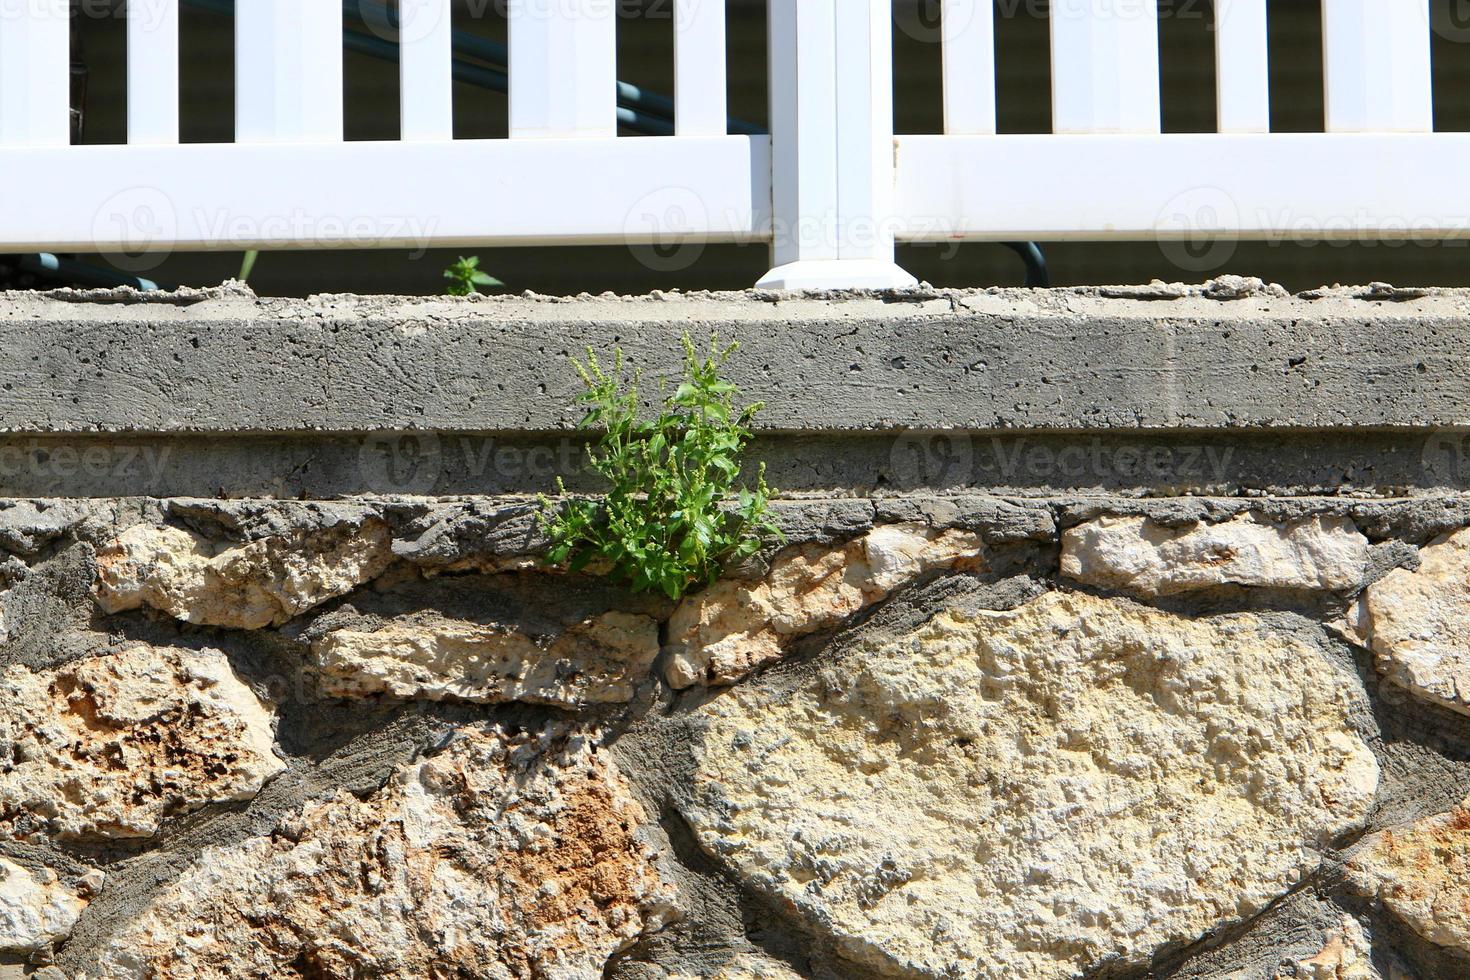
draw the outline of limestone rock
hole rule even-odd
[[[1378,668],[1391,681],[1421,697],[1470,715],[1470,527],[1439,538],[1420,551],[1421,566],[1416,572],[1399,567],[1369,587],[1360,601],[1357,630],[1375,655]]]
[[[646,677],[659,651],[658,623],[649,616],[610,611],[576,624],[558,636],[542,637],[496,625],[487,625],[428,614],[391,622],[376,631],[341,629],[329,631],[311,646],[325,692],[337,697],[384,693],[403,699],[454,700],[487,703],[519,701],[573,708],[631,700],[638,683]]]
[[[683,811],[702,846],[754,890],[793,912],[852,960],[886,976],[910,978],[1005,977],[1012,980],[1077,977],[1104,967],[1117,971],[1141,968],[1165,945],[1185,943],[1261,911],[1320,864],[1320,848],[1363,823],[1380,774],[1375,758],[1350,725],[1351,712],[1367,707],[1348,673],[1302,641],[1247,614],[1195,620],[1122,601],[1051,592],[1011,612],[946,611],[906,635],[853,643],[813,675],[794,674],[728,691],[700,708],[693,720],[697,766]]]
[[[1346,517],[1318,516],[1283,526],[1258,522],[1247,514],[1224,523],[1180,528],[1165,527],[1143,517],[1101,517],[1063,532],[1061,570],[1068,577],[1091,585],[1128,591],[1146,598],[1228,584],[1272,588],[1343,590],[1358,587],[1364,575],[1369,548],[1367,540]]]
[[[336,696],[357,697],[381,693],[404,699],[454,700],[487,703],[517,701],[571,708],[628,701],[648,677],[659,651],[659,622],[670,614],[673,605],[662,597],[632,594],[591,576],[514,572],[378,583],[314,619],[300,634],[325,692]]]
[[[27,953],[45,949],[69,936],[78,918],[88,903],[82,889],[64,885],[53,870],[33,871],[4,858],[0,858],[0,952]]]
[[[922,524],[878,526],[860,538],[836,547],[809,543],[784,550],[774,561],[766,578],[760,581],[723,580],[684,600],[675,611],[668,627],[672,651],[666,671],[667,681],[677,689],[697,684],[730,684],[783,655],[783,650],[795,639],[836,625],[920,575],[939,568],[982,568],[984,544],[978,534],[961,530],[937,531]]]
[[[381,574],[393,561],[389,530],[383,522],[373,519],[359,526],[339,525],[316,531],[298,531],[239,544],[217,545],[195,533],[170,526],[137,525],[125,531],[98,553],[97,602],[109,614],[149,606],[191,623],[248,629],[279,625],[325,601],[343,595]]]
[[[225,656],[216,650],[196,651],[136,644],[121,651],[38,672],[14,665],[0,679],[0,759],[0,826],[19,836],[45,832],[64,837],[146,837],[154,834],[164,816],[214,802],[249,799],[285,765],[273,752],[273,715],[233,673]]]
[[[1360,923],[1351,916],[1343,915],[1340,928],[1329,934],[1323,949],[1312,957],[1294,962],[1290,973],[1278,972],[1273,980],[1385,980],[1372,963],[1372,947]]]
[[[609,956],[663,925],[672,914],[673,886],[661,878],[637,832],[647,817],[612,764],[585,736],[512,735],[487,726],[462,730],[444,751],[404,767],[379,793],[362,801],[346,793],[309,806],[270,836],[206,850],[194,866],[155,897],[138,918],[111,937],[102,954],[100,975],[111,980],[297,976],[332,978],[600,978]]]
[[[619,975],[619,980],[801,980],[801,976],[787,964],[761,953],[743,953],[717,966],[695,969],[664,968],[648,964],[640,964],[630,969],[625,968]]]
[[[1347,867],[1348,880],[1359,892],[1376,898],[1402,921],[1427,941],[1470,955],[1470,798],[1449,812],[1423,819],[1404,828],[1384,830],[1365,838],[1353,852]]]

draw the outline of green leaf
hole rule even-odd
[[[754,487],[738,484],[744,450],[751,436],[746,426],[759,405],[737,409],[738,388],[718,373],[736,346],[722,348],[713,336],[707,353],[701,354],[686,334],[681,340],[685,355],[684,378],[651,419],[641,416],[636,372],[628,378],[621,349],[606,368],[590,349],[585,361],[571,360],[584,389],[574,401],[585,409],[579,427],[598,434],[586,451],[590,465],[608,484],[600,502],[577,498],[559,504],[540,496],[538,522],[551,539],[546,560],[581,571],[595,559],[611,564],[611,577],[637,591],[656,590],[676,599],[693,586],[714,582],[726,562],[755,555],[767,537],[782,538],[766,515],[770,491],[761,466]],[[475,270],[477,263],[464,260],[445,275],[453,281],[450,290],[465,295],[496,281]]]

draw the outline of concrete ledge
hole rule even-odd
[[[903,428],[993,430],[1448,427],[1470,423],[1466,362],[1470,343],[1470,292],[1329,289],[1295,296],[1247,282],[1191,288],[1158,285],[1133,289],[938,291],[926,289],[836,297],[747,294],[661,294],[632,298],[501,297],[460,300],[325,296],[304,300],[261,300],[239,287],[147,298],[125,293],[0,294],[0,431],[11,433],[359,433],[392,430],[551,432],[568,428],[575,381],[565,355],[620,345],[648,378],[677,369],[679,335],[718,332],[745,345],[730,371],[751,398],[769,403],[760,425],[773,431],[828,432]]]

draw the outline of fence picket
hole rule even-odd
[[[1429,0],[1323,0],[1323,17],[1327,131],[1331,132],[1428,132],[1433,130],[1433,116]]]
[[[179,141],[179,19],[178,0],[134,0],[127,5],[127,69],[128,143],[133,144],[173,144]]]
[[[405,140],[445,140],[453,138],[452,24],[450,0],[399,0],[401,138]]]
[[[70,3],[66,0],[0,0],[0,145],[52,146],[70,143],[69,48]]]
[[[339,142],[343,136],[343,14],[340,0],[241,0],[236,6],[236,139],[240,142]]]
[[[1050,6],[1053,108],[1053,130],[1058,133],[1158,133],[1161,127],[1157,0],[1053,0]]]
[[[724,135],[727,131],[726,0],[675,0],[674,13],[675,47],[675,135],[690,136]]]
[[[610,0],[510,0],[508,9],[509,51],[509,134],[513,138],[596,137],[616,136],[616,4]]]
[[[1220,133],[1266,133],[1270,128],[1268,40],[1266,0],[1214,0],[1217,72],[1217,128]]]
[[[989,0],[944,0],[941,15],[945,133],[956,135],[983,135],[996,133],[996,90],[993,3]]]

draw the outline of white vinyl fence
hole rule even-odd
[[[774,268],[761,284],[774,287],[886,286],[913,282],[893,263],[894,241],[1267,238],[1295,235],[1470,236],[1460,201],[1470,134],[1432,133],[1429,0],[1323,0],[1327,131],[1316,135],[1269,133],[1266,0],[1215,0],[1219,134],[1161,134],[1158,10],[1156,0],[1051,0],[1053,135],[997,135],[994,16],[991,0],[942,0],[945,134],[893,137],[891,0],[769,0],[771,136],[726,135],[725,0],[675,0],[675,134],[666,137],[617,136],[615,0],[509,0],[509,139],[456,141],[452,135],[450,0],[400,0],[401,140],[343,141],[342,0],[237,0],[235,143],[179,144],[178,0],[132,0],[128,14],[128,144],[68,146],[69,0],[0,0],[0,250],[136,253],[153,250],[770,241]]]

